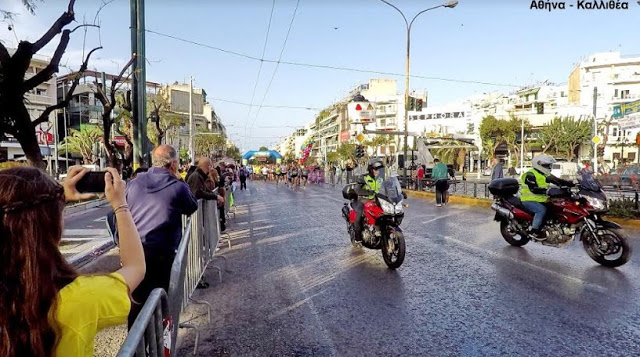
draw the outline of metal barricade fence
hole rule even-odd
[[[152,291],[131,329],[116,357],[131,357],[135,355],[140,356],[161,357],[165,356],[166,343],[164,333],[165,328],[164,323],[172,324],[171,322],[166,292],[161,288],[157,288]]]
[[[171,270],[171,274],[167,299],[167,310],[172,322],[170,350],[170,355],[173,356],[177,347],[178,328],[188,328],[196,330],[196,336],[194,350],[194,355],[198,349],[199,339],[199,331],[195,325],[186,323],[180,323],[180,314],[190,302],[207,305],[209,323],[211,319],[211,307],[208,302],[195,300],[192,297],[207,268],[213,260],[220,235],[219,214],[216,200],[198,200],[198,210],[189,217],[183,217],[183,235],[175,256]],[[132,338],[128,345],[142,343],[143,334],[148,324],[142,321],[136,329],[135,323],[130,331],[127,339]],[[143,307],[143,312],[150,305],[154,304],[150,297]],[[221,272],[219,268],[213,267],[217,269],[221,281]],[[142,312],[137,319],[136,323],[142,318]]]

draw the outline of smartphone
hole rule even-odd
[[[96,193],[100,193],[104,192],[106,187],[105,180],[105,175],[106,171],[93,171],[85,173],[85,174],[80,181],[78,181],[76,185],[76,189],[80,192]]]

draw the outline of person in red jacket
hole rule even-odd
[[[421,191],[423,190],[423,184],[424,174],[425,172],[424,165],[419,164],[418,167],[417,174],[416,172],[417,186],[418,190]]]

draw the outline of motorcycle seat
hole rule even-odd
[[[524,211],[528,213],[533,215],[534,213],[527,209],[522,203],[521,199],[517,196],[512,196],[508,198],[507,197],[506,201],[515,207]]]

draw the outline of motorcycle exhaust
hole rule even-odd
[[[503,207],[502,207],[496,203],[494,203],[491,205],[491,209],[495,211],[500,215],[509,219],[513,219],[514,217],[513,213],[509,210]]]

